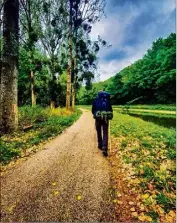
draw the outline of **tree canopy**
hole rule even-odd
[[[103,88],[111,94],[112,103],[117,104],[124,104],[133,100],[137,98],[136,103],[174,103],[176,99],[176,33],[172,33],[166,38],[160,38],[153,42],[151,48],[147,50],[147,51],[143,58],[128,66],[107,80],[106,81],[93,84],[93,88],[89,90],[82,88],[78,95],[78,103],[85,104],[90,104],[100,88]]]

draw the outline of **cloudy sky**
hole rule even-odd
[[[176,18],[176,9],[175,0],[107,0],[107,4],[105,9],[107,18],[102,18],[101,21],[93,26],[91,35],[93,40],[99,35],[110,44],[113,46],[110,48],[104,48],[100,50],[99,55],[99,67],[98,72],[100,75],[100,80],[105,80],[112,76],[118,72],[125,67],[131,64],[142,57],[146,52],[148,48],[150,48],[153,41],[160,37],[166,37],[172,32],[176,32],[175,28]]]

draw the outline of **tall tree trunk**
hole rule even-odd
[[[74,69],[73,67],[74,73],[72,87],[72,110],[74,110],[75,106],[76,91],[76,71],[75,73],[76,69],[77,63],[77,58],[75,55],[74,62]]]
[[[34,73],[31,69],[31,76],[30,74],[31,82],[31,94],[32,106],[35,106],[36,104],[36,99],[35,84],[35,80]]]
[[[75,106],[75,94],[76,96],[75,87],[75,83],[73,81],[72,88],[72,110],[74,110]]]
[[[18,67],[18,44],[19,22],[19,0],[4,0],[4,5],[3,28],[3,42],[2,65],[1,76],[0,85],[1,83],[0,90],[0,131],[3,133],[8,133],[14,131],[18,126],[18,117],[17,94],[17,89]]]
[[[73,78],[72,82],[73,80],[72,87],[72,110],[76,109],[75,108],[76,91],[76,84],[77,68],[77,53],[78,55],[77,40],[78,36],[77,35],[78,31],[78,27],[75,27],[75,43],[74,41],[75,47],[75,54],[74,63],[73,72],[73,76],[72,80]],[[75,19],[77,20],[78,18],[78,10],[79,2],[76,7],[76,15]]]
[[[57,82],[56,84],[57,80],[54,74],[55,72],[53,68],[54,68],[54,63],[52,63],[51,69],[50,69],[52,77],[49,87],[50,93],[50,108],[53,109],[55,108],[56,104],[56,96]]]
[[[55,101],[50,101],[50,108],[53,109],[55,108]]]
[[[68,46],[68,62],[67,79],[67,84],[66,101],[66,109],[70,110],[71,98],[71,81],[72,65],[72,7],[73,9],[72,5],[72,3],[73,5],[72,0],[70,0],[70,14],[69,25],[69,29]]]

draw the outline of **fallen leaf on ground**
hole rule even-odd
[[[142,199],[146,199],[149,198],[149,194],[144,194],[140,197],[142,197]]]
[[[149,190],[153,190],[154,188],[155,187],[151,184],[148,184],[148,188]]]
[[[133,208],[130,209],[130,211],[134,212],[135,210],[134,206]]]
[[[54,195],[58,195],[60,193],[58,191],[54,191],[53,193]]]
[[[116,195],[119,197],[123,196],[119,193]]]
[[[137,217],[138,215],[138,213],[136,212],[132,212],[132,216]]]
[[[149,216],[147,216],[143,214],[142,214],[137,218],[141,221],[144,222],[149,221],[147,222],[152,222],[152,218]]]
[[[123,204],[123,202],[121,201],[117,201],[118,204]]]
[[[145,210],[144,206],[140,206],[140,210],[143,211]]]
[[[168,214],[169,215],[172,217],[175,217],[176,215],[176,213],[172,210],[170,210]]]
[[[56,182],[54,182],[53,181],[52,186],[56,186]]]
[[[133,205],[135,203],[130,201],[129,204],[129,205]]]
[[[10,213],[11,213],[16,206],[17,205],[13,205],[9,207],[8,210]]]
[[[137,206],[140,206],[142,204],[139,202],[138,201]]]
[[[82,197],[79,195],[77,196],[77,200],[81,200]]]

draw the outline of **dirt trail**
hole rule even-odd
[[[112,202],[108,161],[102,155],[97,149],[96,136],[94,126],[94,121],[90,112],[84,111],[82,116],[76,123],[66,130],[66,132],[56,138],[45,146],[47,149],[38,152],[8,172],[1,180],[1,197],[2,215],[1,222],[11,221],[16,222],[37,222],[82,221],[112,221],[114,216]]]

